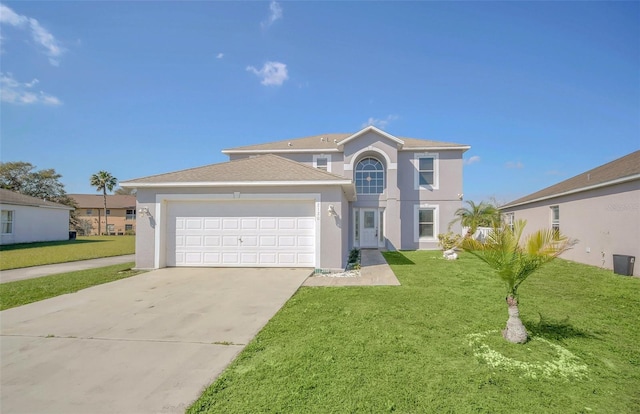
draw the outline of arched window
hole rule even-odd
[[[358,162],[355,171],[355,176],[356,190],[358,194],[379,194],[383,192],[384,186],[384,168],[381,162],[374,158],[365,158]]]

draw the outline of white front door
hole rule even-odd
[[[360,248],[367,248],[378,247],[378,234],[379,230],[378,221],[378,209],[360,209]]]

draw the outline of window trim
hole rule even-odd
[[[422,189],[437,190],[439,189],[439,153],[432,153],[426,152],[424,153],[415,153],[413,161],[414,169],[414,189],[418,190]],[[420,160],[425,158],[429,158],[433,159],[433,185],[420,185]]]
[[[368,155],[363,157],[356,162],[355,167],[353,171],[353,181],[355,185],[356,189],[356,194],[366,196],[378,196],[385,193],[386,189],[386,171],[385,164],[376,157],[374,156]],[[359,192],[358,187],[358,172],[359,174],[358,166],[364,161],[370,159],[374,160],[378,162],[382,168],[380,171],[382,174],[382,186],[380,192],[368,193]],[[375,171],[378,172],[378,170]]]
[[[432,242],[438,240],[437,236],[439,233],[439,205],[427,204],[415,204],[414,207],[414,242],[418,243],[421,242]],[[433,210],[433,220],[434,232],[433,237],[420,237],[419,224],[419,214],[420,210],[429,210],[427,209]]]
[[[320,159],[326,159],[327,161],[327,167],[326,171],[331,173],[331,155],[329,154],[314,154],[313,157],[313,166],[314,168],[318,168],[317,164],[317,160]]]
[[[1,210],[2,213],[7,212],[7,216],[8,216],[7,220],[3,219],[1,212],[0,215],[0,230],[1,234],[6,235],[13,235],[14,233],[15,214],[15,210]],[[10,230],[12,231],[7,232],[3,232],[6,224],[10,224]]]

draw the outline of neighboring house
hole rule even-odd
[[[613,254],[640,257],[640,150],[628,155],[529,195],[511,202],[501,207],[508,220],[526,219],[527,225],[526,230],[531,231],[543,228],[553,228],[578,241],[574,248],[562,255],[563,258],[591,265],[613,269]],[[635,265],[633,275],[640,276],[640,266]]]
[[[445,231],[462,199],[462,155],[470,146],[394,136],[371,126],[352,134],[328,134],[223,150],[231,158],[228,162],[121,182],[120,186],[137,188],[138,216],[136,259],[138,268],[157,268],[167,266],[189,266],[312,267],[330,269],[344,268],[351,248],[422,249],[438,249],[438,232]]]
[[[40,199],[0,188],[0,211],[1,219],[0,244],[28,243],[33,242],[69,240],[69,216],[73,208],[65,205]]]
[[[114,235],[135,234],[136,228],[136,197],[133,195],[107,195],[107,208],[106,213],[109,230],[108,233]],[[106,234],[105,221],[104,199],[102,194],[68,194],[75,201],[77,206],[76,213],[77,220],[85,220],[86,226],[80,225],[79,231],[81,235],[93,235]]]

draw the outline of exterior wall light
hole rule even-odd
[[[328,208],[328,215],[331,216],[336,216],[338,215],[335,209],[334,205],[329,205]]]

